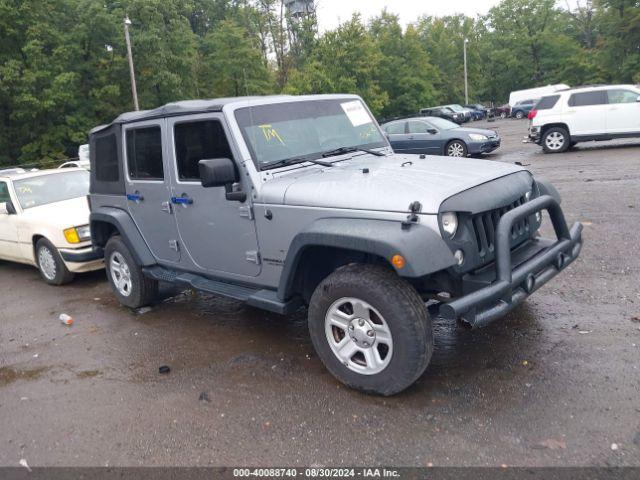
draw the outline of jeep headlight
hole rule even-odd
[[[452,212],[446,212],[441,215],[442,230],[450,237],[448,238],[453,238],[457,230],[458,226],[458,218],[456,213]]]
[[[470,134],[469,135],[470,139],[474,141],[484,141],[488,140],[488,137],[484,135],[480,134],[472,133]]]
[[[75,244],[90,240],[91,239],[90,228],[89,224],[82,226],[74,227],[66,229],[63,233],[68,243]]]

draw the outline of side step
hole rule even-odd
[[[298,309],[302,305],[298,298],[283,302],[279,300],[275,291],[255,288],[213,280],[195,274],[167,269],[159,266],[145,267],[143,271],[146,275],[156,280],[171,283],[185,284],[195,289],[245,302],[249,305],[279,314],[289,314]]]

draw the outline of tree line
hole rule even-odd
[[[548,84],[640,83],[640,0],[579,0],[576,7],[553,0],[504,0],[484,16],[420,16],[405,29],[394,14],[383,11],[369,22],[356,15],[333,30],[319,32],[315,15],[291,19],[281,0],[0,0],[0,165],[46,165],[76,155],[78,145],[86,142],[89,129],[133,109],[122,19],[128,15],[133,23],[130,28],[141,109],[147,109],[182,99],[266,94],[359,93],[378,117],[386,118],[414,113],[424,106],[464,102],[463,43],[467,38],[470,101],[504,103],[510,91]]]

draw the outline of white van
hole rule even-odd
[[[557,84],[555,85],[551,85],[523,90],[511,92],[509,99],[509,105],[513,107],[517,103],[523,100],[532,99],[538,99],[544,96],[551,95],[558,91],[570,88],[567,84]]]

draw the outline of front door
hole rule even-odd
[[[412,120],[408,122],[408,142],[409,148],[407,153],[420,154],[426,154],[437,155],[441,153],[442,149],[440,133],[430,124],[425,121]]]
[[[188,268],[193,264],[205,273],[223,276],[228,275],[252,277],[259,275],[261,269],[256,230],[250,203],[227,200],[224,187],[203,188],[201,184],[198,165],[200,160],[219,158],[238,158],[233,149],[222,114],[204,114],[196,117],[168,119],[168,127],[173,147],[172,172],[172,196],[181,243],[184,250],[181,262],[184,268]],[[241,175],[240,185],[235,186],[250,194],[251,187],[245,175]]]
[[[17,260],[21,259],[20,249],[20,245],[18,241],[17,214],[0,213],[0,258],[8,260]],[[0,181],[0,203],[8,204],[12,200],[9,191],[9,186],[5,181]]]
[[[395,153],[406,153],[408,148],[407,144],[408,136],[406,132],[406,121],[397,121],[389,124],[385,126],[384,130],[389,141]]]
[[[127,179],[126,190],[130,214],[154,256],[161,262],[177,263],[180,259],[177,229],[170,200],[170,181],[167,165],[167,149],[163,148],[164,120],[135,123],[127,126],[124,131],[124,148],[126,160]]]
[[[624,89],[613,89],[607,91],[608,97],[607,126],[607,132],[615,134],[618,133],[640,133],[640,99],[640,94],[630,90]]]

